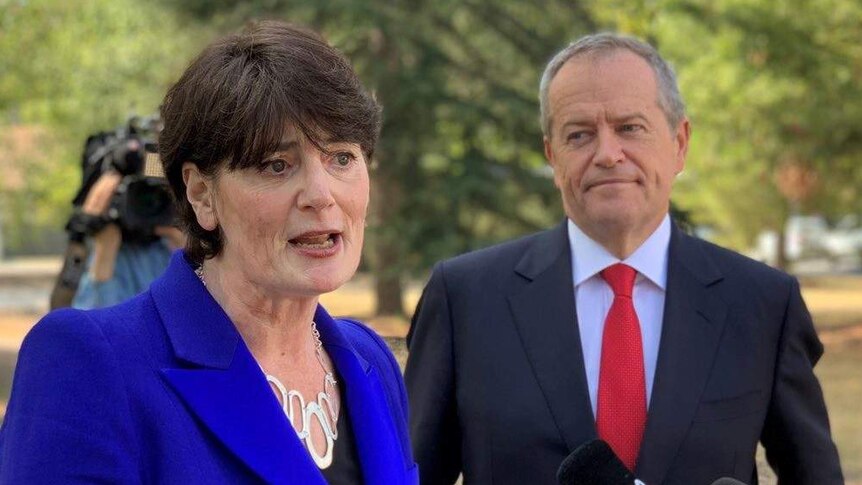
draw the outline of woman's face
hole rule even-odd
[[[360,260],[369,195],[369,179],[366,161],[359,144],[333,141],[321,143],[325,150],[320,150],[298,131],[290,127],[286,131],[278,150],[256,167],[231,171],[222,171],[213,181],[213,201],[214,217],[223,234],[224,246],[219,257],[229,271],[242,273],[243,277],[261,289],[283,295],[314,296],[335,290],[351,278],[357,269]]]

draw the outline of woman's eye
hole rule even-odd
[[[354,160],[354,156],[350,153],[346,152],[340,152],[335,155],[335,161],[339,166],[343,167],[347,167]]]
[[[269,167],[271,171],[277,174],[283,173],[287,168],[287,163],[281,159],[276,159],[278,160],[273,160],[269,163]]]

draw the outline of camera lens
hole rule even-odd
[[[169,210],[171,203],[170,195],[167,193],[163,184],[155,183],[150,183],[149,180],[141,180],[129,186],[129,199],[132,211],[138,216],[145,219],[157,218]]]

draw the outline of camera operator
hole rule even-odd
[[[72,307],[85,309],[109,306],[125,300],[145,290],[153,280],[161,274],[167,266],[172,251],[184,246],[185,238],[181,230],[172,226],[155,226],[154,233],[161,238],[147,242],[123,242],[120,226],[115,223],[110,223],[91,236],[91,252],[87,272],[82,276],[78,289],[72,302]],[[119,172],[109,171],[100,176],[88,194],[81,209],[83,213],[96,216],[105,215],[123,177]]]
[[[84,309],[104,307],[121,302],[145,290],[166,268],[172,251],[185,245],[183,232],[173,226],[173,208],[163,175],[157,171],[160,165],[149,140],[158,134],[158,118],[142,119],[133,116],[128,124],[112,133],[100,133],[87,138],[82,163],[82,185],[73,202],[75,209],[66,228],[70,238],[63,269],[51,296],[51,309],[68,306]]]

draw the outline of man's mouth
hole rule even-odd
[[[621,179],[608,179],[606,180],[601,180],[593,182],[588,185],[588,190],[591,189],[602,186],[611,185],[624,184],[633,183],[637,182],[633,180]]]

